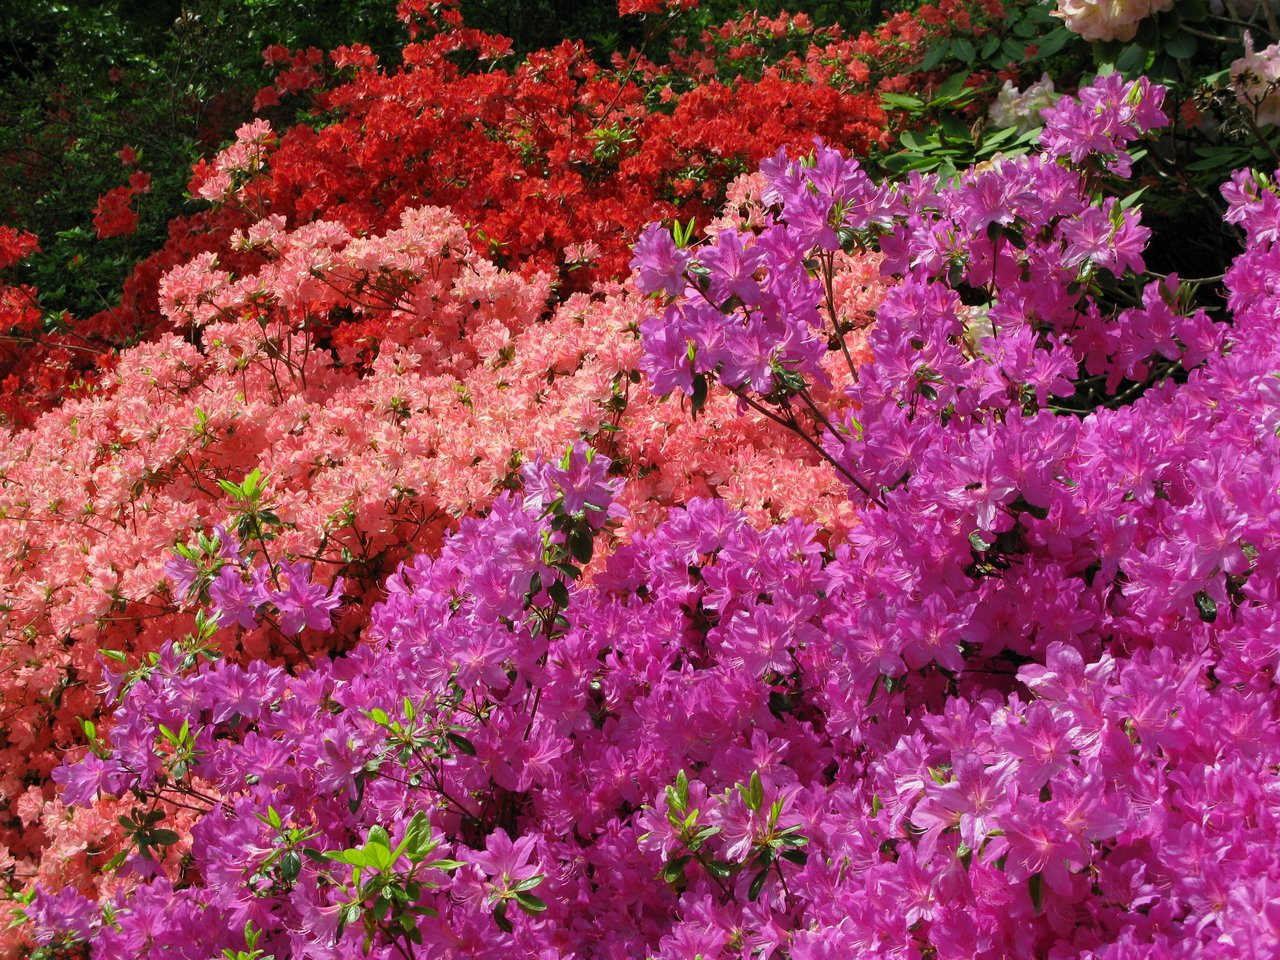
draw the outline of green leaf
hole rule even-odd
[[[880,94],[882,102],[888,106],[915,112],[922,111],[925,105],[924,100],[911,96],[897,93],[887,92]]]
[[[157,829],[150,832],[148,836],[148,845],[165,846],[170,846],[179,842],[179,836],[175,831],[168,829]]]
[[[1076,36],[1064,26],[1059,26],[1046,35],[1038,42],[1036,54],[1032,59],[1042,59],[1050,57],[1057,53]]]
[[[664,880],[670,884],[677,884],[683,881],[686,867],[692,858],[687,855],[682,855],[668,861],[664,866],[661,875]]]
[[[748,899],[753,902],[758,899],[768,876],[769,870],[767,868],[759,871],[753,878],[748,889]]]
[[[370,867],[381,873],[387,873],[394,863],[389,846],[371,842],[365,846],[364,851]]]
[[[1164,38],[1162,42],[1162,52],[1178,60],[1187,59],[1194,55],[1198,47],[1198,42],[1196,36],[1184,31],[1170,37]]]
[[[329,860],[339,862],[355,867],[368,867],[370,863],[368,856],[364,850],[354,848],[340,851],[324,851],[323,856]]]
[[[433,841],[430,823],[426,813],[419,811],[414,814],[406,828],[403,840],[398,850],[403,852],[411,862],[416,863],[421,861],[437,844]]]
[[[504,932],[508,933],[513,932],[514,928],[507,916],[507,901],[502,901],[497,904],[493,914],[496,925]]]
[[[1125,46],[1116,59],[1115,66],[1118,71],[1125,73],[1141,69],[1147,63],[1148,51],[1144,46],[1135,43]]]
[[[533,914],[539,913],[544,911],[548,908],[546,902],[531,893],[524,891],[520,891],[515,894],[515,899],[519,906],[527,912]]]
[[[947,43],[937,43],[930,47],[918,68],[921,72],[927,72],[936,68],[942,61],[946,55],[948,47]]]
[[[976,56],[976,51],[972,42],[963,37],[957,37],[952,40],[950,46],[951,51],[954,56],[961,61],[967,64],[972,64]]]
[[[517,883],[513,885],[510,889],[515,892],[527,891],[536,887],[542,883],[545,878],[544,874],[538,874]]]
[[[1028,891],[1037,915],[1042,912],[1043,896],[1043,875],[1037,872],[1028,879]]]
[[[691,398],[691,404],[692,416],[695,420],[705,406],[708,392],[708,383],[705,375],[699,374],[693,378]]]
[[[556,580],[546,588],[548,595],[552,601],[562,608],[569,607],[570,599],[567,587],[563,580]]]
[[[1121,210],[1127,210],[1135,204],[1136,204],[1149,187],[1144,186],[1139,189],[1129,194],[1120,200],[1118,205]]]
[[[553,564],[553,568],[560,572],[570,579],[576,580],[580,578],[582,574],[582,569],[571,563],[565,562],[558,562]]]
[[[465,862],[451,859],[442,859],[429,862],[425,865],[429,868],[447,871],[457,869],[466,865]]]
[[[575,529],[569,534],[568,544],[571,555],[581,564],[586,565],[591,561],[593,554],[593,538],[589,532],[579,529]]]
[[[1209,623],[1213,623],[1217,618],[1218,610],[1216,602],[1206,593],[1202,591],[1195,595],[1195,603],[1199,612],[1200,619],[1204,622]]]
[[[940,86],[934,102],[941,99],[952,99],[965,91],[965,85],[971,73],[966,70],[950,75]]]
[[[461,754],[468,756],[475,756],[477,752],[473,743],[465,736],[459,733],[453,732],[448,732],[446,737],[450,744]]]
[[[758,771],[753,771],[746,790],[743,795],[745,803],[751,811],[759,811],[763,803],[763,791],[762,782],[760,777]]]

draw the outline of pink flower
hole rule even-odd
[[[498,828],[487,837],[485,851],[475,853],[470,861],[487,876],[498,891],[505,892],[521,882],[531,879],[540,873],[539,863],[529,861],[536,853],[537,837],[533,835],[524,835],[513,841],[504,829]]]
[[[284,561],[280,565],[280,574],[286,585],[281,589],[267,591],[267,599],[276,606],[280,614],[280,630],[287,635],[295,635],[305,628],[327,630],[331,628],[330,614],[341,605],[344,582],[342,577],[337,578],[327,593],[324,586],[310,582],[311,563]]]

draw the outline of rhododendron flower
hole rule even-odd
[[[698,6],[700,0],[618,0],[618,13],[623,16],[632,15],[657,14],[694,9]]]
[[[1237,101],[1253,110],[1258,124],[1280,124],[1280,43],[1273,44],[1259,51],[1254,51],[1252,34],[1246,30],[1243,37],[1244,55],[1231,63],[1230,71],[1232,84],[1235,88]]]
[[[180,600],[186,600],[192,596],[200,571],[199,565],[187,556],[175,555],[166,560],[163,568],[165,575],[172,585],[175,597]]]
[[[94,208],[93,221],[97,237],[101,239],[132,234],[137,231],[138,221],[138,214],[130,205],[135,193],[129,186],[114,187],[99,198]]]
[[[636,288],[647,294],[662,292],[670,296],[679,295],[685,284],[684,272],[692,259],[692,251],[678,248],[669,230],[664,229],[660,224],[647,225],[634,245],[631,267],[635,274]]]
[[[593,528],[598,529],[609,519],[624,516],[625,510],[613,502],[624,484],[620,478],[608,479],[609,458],[597,455],[595,450],[580,442],[575,444],[557,461],[548,461],[539,456],[521,469],[525,492],[524,509],[534,512],[544,511],[554,502],[559,501],[565,513],[571,515],[584,514]]]
[[[1045,73],[1040,79],[1028,86],[1026,90],[1019,90],[1010,79],[1006,81],[988,110],[989,123],[998,128],[1015,127],[1021,134],[1042,125],[1041,113],[1045,109],[1052,107],[1060,95],[1055,92],[1052,78]]]
[[[80,941],[89,939],[100,924],[100,912],[96,904],[71,887],[65,887],[56,894],[50,894],[42,887],[38,887],[33,902],[23,909],[23,913],[32,926],[33,937],[37,945],[43,946],[70,941]]]
[[[536,837],[531,835],[519,837],[513,841],[504,829],[499,829],[488,835],[484,850],[471,854],[471,862],[487,876],[498,891],[505,892],[540,873],[538,862],[529,862],[536,855]]]
[[[1045,154],[1052,157],[1070,157],[1072,163],[1079,164],[1090,154],[1115,157],[1106,161],[1107,170],[1126,178],[1131,171],[1131,158],[1124,147],[1145,132],[1167,126],[1170,121],[1161,109],[1166,88],[1150,83],[1144,76],[1127,83],[1119,72],[1097,77],[1091,86],[1080,89],[1078,98],[1063,97],[1054,107],[1041,111],[1046,125],[1039,141]]]
[[[58,766],[52,773],[53,780],[63,786],[62,802],[70,806],[90,804],[100,792],[106,795],[116,795],[126,780],[125,771],[120,762],[114,758],[102,759],[94,754],[90,754],[76,764]]]
[[[272,600],[266,584],[267,576],[265,567],[260,566],[253,569],[250,582],[246,584],[240,567],[228,565],[220,570],[209,585],[209,596],[214,610],[224,625],[236,624],[249,630],[257,625],[257,611],[260,606]],[[318,619],[318,615],[313,615],[312,620]]]
[[[765,162],[757,217],[726,210],[688,259],[651,232],[650,298],[618,283],[573,295],[547,315],[551,278],[507,273],[472,250],[460,222],[439,208],[397,208],[389,227],[347,176],[341,218],[323,195],[325,178],[255,183],[262,210],[217,212],[221,231],[173,274],[165,305],[188,330],[122,351],[106,384],[18,431],[0,454],[0,508],[41,522],[0,524],[11,563],[5,599],[40,636],[14,631],[4,758],[33,756],[0,773],[12,820],[42,843],[27,932],[99,959],[157,955],[394,956],[521,957],[899,957],[1212,958],[1276,955],[1280,744],[1280,446],[1277,442],[1280,282],[1275,180],[1258,172],[1232,179],[1223,194],[1249,242],[1227,273],[1218,317],[1187,309],[1178,277],[1143,283],[1141,304],[1098,297],[1092,272],[1142,270],[1143,216],[1099,195],[1128,170],[1131,142],[1162,123],[1159,88],[1106,76],[1048,111],[1043,151],[958,173],[879,183],[835,149]],[[449,82],[435,48],[469,49],[452,5],[404,0],[402,10],[450,27],[415,44],[400,74],[366,78],[359,137],[340,123],[281,146],[318,159],[332,136],[348,165],[377,146],[379,109],[424,62],[433,88]],[[274,478],[270,510],[234,484],[252,556],[220,531],[184,544],[174,590],[212,606],[196,619],[154,589],[168,543],[226,506],[204,482],[255,462]],[[89,755],[57,773],[62,802],[36,781],[93,706],[86,654],[64,637],[122,650]],[[693,395],[698,427],[636,385],[636,366]],[[843,525],[788,516],[817,487],[845,495]],[[486,69],[469,104],[510,103],[517,87]],[[437,102],[404,97],[402,137],[433,124]],[[133,851],[119,880],[90,875],[109,844]],[[581,105],[553,76],[577,62],[552,55],[537,92]],[[292,645],[268,630],[225,631],[271,605]],[[624,539],[602,522],[621,502],[634,507]],[[55,883],[93,896],[50,908]],[[257,220],[268,243],[230,239]],[[322,564],[335,567],[332,588],[311,582]],[[588,237],[550,240],[547,256]],[[1081,386],[1078,409],[1053,403]],[[775,443],[800,453],[765,460]]]
[[[1139,22],[1148,17],[1167,10],[1173,6],[1173,0],[1058,0],[1058,7],[1051,13],[1061,18],[1068,29],[1089,41],[1128,41],[1133,39],[1137,32]]]

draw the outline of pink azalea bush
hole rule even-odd
[[[232,239],[230,246],[259,255],[260,267],[236,272],[208,253],[170,271],[161,282],[161,308],[175,331],[127,351],[99,388],[44,415],[33,428],[11,434],[0,460],[0,547],[7,559],[0,583],[8,624],[0,702],[6,721],[0,734],[0,797],[9,814],[0,843],[48,880],[81,882],[99,872],[114,819],[79,821],[55,800],[50,774],[81,736],[80,721],[97,715],[100,660],[133,662],[192,628],[192,613],[204,593],[235,591],[212,643],[225,656],[301,663],[355,642],[388,574],[414,551],[434,547],[463,514],[487,506],[525,458],[591,437],[630,481],[623,498],[638,525],[693,496],[721,496],[761,522],[798,514],[836,531],[847,527],[853,510],[835,479],[815,472],[816,455],[797,439],[781,443],[762,423],[737,416],[732,398],[717,398],[697,421],[638,386],[641,348],[633,333],[647,306],[638,293],[616,284],[551,305],[549,283],[500,270],[474,252],[456,220],[444,209],[407,211],[396,230],[360,238],[324,220],[290,231],[270,215]],[[167,578],[179,559],[172,554],[217,524],[238,524],[271,572],[269,585],[214,580],[192,592],[192,570]],[[277,595],[269,621],[252,616],[267,591],[305,583],[332,591],[339,576],[345,601],[336,638]],[[860,258],[850,258],[840,272],[842,303],[864,312],[885,287]],[[346,315],[366,338],[319,344],[332,314]],[[241,488],[250,473],[261,479],[253,497]]]
[[[347,563],[341,586],[304,565],[315,481],[261,491],[261,477],[221,478],[223,528],[192,538],[169,562],[170,590],[199,609],[191,633],[107,675],[112,721],[87,729],[89,752],[53,773],[64,792],[45,820],[97,825],[115,867],[65,884],[50,864],[24,898],[25,927],[35,944],[102,957],[765,957],[1269,957],[1280,948],[1278,669],[1280,665],[1280,341],[1280,184],[1243,171],[1222,192],[1248,243],[1225,278],[1228,323],[1188,308],[1176,277],[1143,283],[1146,226],[1102,187],[1130,175],[1132,142],[1165,123],[1161,88],[1109,75],[1048,111],[1040,152],[962,174],[879,183],[832,148],[770,160],[705,242],[651,226],[634,247],[634,290],[556,312],[622,311],[642,338],[629,358],[657,395],[682,394],[702,425],[736,407],[809,455],[809,470],[845,490],[853,516],[842,539],[812,523],[687,494],[657,523],[622,428],[525,444],[521,464],[477,453],[494,496],[438,498],[486,508],[422,539],[385,534],[421,549],[363,593],[368,625],[336,655],[278,664],[220,658],[218,636],[342,629],[360,566]],[[371,244],[326,224],[273,235],[276,252],[258,276],[221,275],[212,261],[171,282],[171,315],[204,338],[213,377],[271,399],[271,419],[206,412],[208,430],[274,434],[287,451],[354,435],[424,479],[417,420],[476,415],[472,373],[511,365],[532,329],[510,304],[537,289],[454,253],[413,217]],[[378,298],[405,346],[391,358],[304,350],[309,309],[367,309]],[[350,365],[386,371],[376,403],[330,420]],[[884,275],[873,327],[848,289],[871,257]],[[262,475],[287,478],[312,468],[303,453],[265,462]],[[191,391],[186,369],[170,368],[159,391]],[[351,552],[378,524],[333,533]],[[1118,282],[1138,287],[1129,305],[1102,295]],[[458,392],[412,391],[415,375]]]

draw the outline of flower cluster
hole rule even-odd
[[[226,662],[206,642],[221,612],[291,610],[321,632],[336,594],[265,554],[289,547],[285,505],[260,475],[222,481],[232,507],[226,528],[194,538],[168,565],[177,592],[212,609],[187,640],[169,643],[111,683],[119,704],[109,726],[87,729],[90,752],[56,770],[68,816],[116,820],[98,835],[122,882],[33,888],[23,909],[33,941],[107,956],[512,956],[768,958],[1042,956],[1082,958],[1268,956],[1280,948],[1276,921],[1280,670],[1280,346],[1273,332],[1280,303],[1280,186],[1258,173],[1239,174],[1223,193],[1249,244],[1225,278],[1229,326],[1185,308],[1176,277],[1144,285],[1131,305],[1114,306],[1101,291],[1144,270],[1142,219],[1093,187],[1133,139],[1160,123],[1157,88],[1104,79],[1049,118],[1041,153],[966,173],[951,184],[921,176],[881,185],[833,149],[768,161],[703,244],[650,227],[635,250],[637,288],[666,305],[640,325],[653,390],[687,393],[705,421],[723,384],[741,404],[811,446],[848,490],[857,519],[842,538],[797,519],[756,523],[724,501],[692,497],[648,527],[624,516],[623,463],[580,443],[532,456],[502,477],[503,492],[388,576],[359,643],[307,666]],[[273,238],[280,259],[352,285],[353,239]],[[870,330],[851,314],[846,278],[873,250],[887,285]],[[263,307],[255,286],[231,278],[211,302]],[[1087,111],[1100,131],[1077,156],[1064,119]],[[427,348],[433,370],[467,371],[485,363]],[[202,335],[235,339],[230,319],[213,317]],[[751,342],[767,360],[744,374],[739,358]],[[303,305],[334,295],[318,289],[298,295]],[[390,249],[416,256],[400,233]]]
[[[131,205],[135,196],[151,191],[151,177],[147,172],[138,170],[131,174],[127,185],[115,187],[99,198],[93,212],[94,216],[93,221],[97,237],[101,239],[136,233],[139,216]]]
[[[993,126],[1001,128],[1014,127],[1022,134],[1042,125],[1042,111],[1053,107],[1058,98],[1052,79],[1047,73],[1040,79],[1023,90],[1018,89],[1012,81],[1006,80],[995,101],[990,105],[988,116]]]
[[[216,207],[172,221],[168,243],[134,268],[118,305],[73,322],[75,337],[45,337],[0,360],[0,418],[24,427],[79,386],[95,383],[116,363],[117,347],[159,337],[170,328],[156,307],[159,281],[172,268],[215,253],[223,268],[256,266],[252,250],[227,251],[228,237],[274,215],[297,227],[322,219],[342,224],[353,236],[392,230],[405,208],[426,204],[453,209],[479,251],[530,278],[541,271],[558,277],[560,296],[589,291],[595,282],[622,278],[636,233],[650,220],[695,217],[704,223],[718,211],[725,185],[782,147],[801,148],[816,135],[859,151],[886,142],[888,126],[876,89],[912,90],[928,81],[914,70],[925,42],[968,20],[966,0],[946,0],[940,6],[893,16],[880,31],[855,37],[788,19],[784,38],[744,59],[719,56],[724,45],[742,46],[717,30],[679,46],[669,65],[635,54],[603,69],[582,45],[566,44],[513,61],[509,41],[465,27],[453,3],[403,3],[401,13],[411,30],[400,67],[383,67],[366,48],[343,47],[331,52],[329,70],[315,50],[267,49],[270,64],[281,70],[275,85],[258,94],[264,108],[278,96],[292,95],[326,124],[270,127],[264,118],[245,124],[221,154],[196,165],[188,190]],[[596,251],[588,261],[562,253],[590,242]],[[112,223],[126,225],[119,205]]]
[[[236,131],[236,140],[216,156],[211,165],[202,161],[196,167],[191,185],[193,193],[208,201],[225,201],[237,195],[249,181],[263,172],[267,165],[267,152],[276,139],[269,122],[262,118],[243,125]]]
[[[0,319],[15,344],[41,333],[41,346],[5,362],[4,403],[39,394],[0,452],[0,885],[18,922],[0,935],[5,955],[267,960],[554,957],[600,960],[1048,957],[1054,960],[1231,959],[1280,954],[1280,337],[1280,177],[1240,170],[1223,189],[1227,220],[1247,241],[1207,310],[1177,275],[1147,272],[1152,225],[1127,179],[1146,138],[1167,124],[1162,86],[1111,72],[1068,97],[1005,86],[992,122],[1044,127],[1037,147],[957,172],[878,179],[863,153],[894,127],[871,91],[963,100],[896,71],[949,31],[984,35],[999,5],[943,0],[854,37],[798,17],[746,15],[675,49],[668,67],[635,52],[604,69],[571,42],[500,68],[510,43],[466,27],[452,1],[401,0],[411,39],[401,67],[385,70],[367,48],[265,52],[278,77],[258,98],[307,97],[323,125],[250,123],[191,180],[212,209],[175,223],[170,244],[137,271],[120,306],[83,329],[81,352],[131,339],[76,389],[69,330],[25,286],[0,286]],[[1071,28],[1124,37],[1142,11],[1062,8]],[[0,227],[0,270],[30,254],[36,238]],[[690,1],[622,0],[621,9],[663,20]]]
[[[471,249],[459,224],[443,210],[408,210],[396,230],[353,239],[325,224],[289,230],[269,218],[228,241],[227,266],[238,263],[235,247],[252,247],[260,265],[242,272],[202,258],[171,272],[161,284],[170,321],[202,341],[202,349],[173,334],[130,350],[99,390],[66,405],[12,436],[0,466],[0,550],[9,559],[0,580],[9,626],[3,646],[12,668],[0,686],[4,726],[0,791],[8,811],[0,841],[48,881],[83,883],[102,869],[90,852],[106,842],[117,815],[66,814],[47,776],[79,738],[82,720],[100,721],[95,682],[143,661],[174,637],[200,632],[192,608],[208,607],[207,649],[234,658],[303,665],[356,643],[387,574],[408,554],[432,546],[467,513],[487,506],[518,475],[523,458],[537,462],[589,437],[631,482],[621,495],[631,528],[647,527],[670,506],[696,496],[721,496],[761,523],[797,514],[839,531],[852,514],[838,481],[814,469],[816,458],[800,441],[776,438],[762,421],[735,416],[733,398],[712,398],[696,423],[674,402],[661,402],[640,387],[634,333],[647,305],[634,292],[615,285],[592,298],[579,293],[548,313],[548,287],[497,269]],[[853,263],[836,278],[845,302],[865,310],[879,300],[884,284]],[[347,336],[334,336],[332,353],[314,348],[330,314],[345,315]]]
[[[1174,0],[1059,0],[1053,15],[1060,17],[1068,29],[1087,40],[1094,41],[1132,40],[1137,33],[1139,23],[1144,19],[1172,8]]]
[[[1280,124],[1280,43],[1273,44],[1261,50],[1254,50],[1252,35],[1247,30],[1243,37],[1244,55],[1231,63],[1230,71],[1237,100],[1252,112],[1257,123],[1271,125]]]

